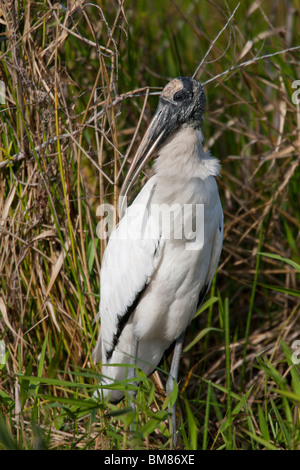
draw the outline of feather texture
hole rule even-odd
[[[95,351],[96,361],[102,361],[103,384],[108,385],[126,377],[126,368],[112,364],[129,364],[132,352],[133,332],[139,341],[137,365],[148,375],[155,369],[165,351],[185,330],[195,314],[199,300],[199,295],[209,288],[217,266],[222,246],[223,230],[223,214],[215,178],[219,174],[220,166],[218,160],[203,152],[202,135],[199,130],[184,126],[169,138],[159,152],[154,168],[156,174],[151,178],[125,213],[112,235],[105,251],[101,271],[100,311],[101,325],[101,332]],[[187,205],[195,209],[199,205],[204,205],[204,227],[197,227],[195,210],[190,210],[183,222],[196,230],[201,230],[204,235],[204,243],[197,248],[189,249],[194,241],[184,232],[182,237],[176,238],[173,231],[181,211]],[[162,222],[161,217],[156,216],[164,205],[175,207],[169,225]],[[116,401],[123,397],[123,392],[118,390],[107,390],[104,395],[110,394],[110,400]]]

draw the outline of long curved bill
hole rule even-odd
[[[121,188],[119,197],[120,203],[119,212],[120,218],[122,217],[126,206],[126,199],[132,186],[135,182],[142,170],[169,134],[170,132],[170,114],[168,106],[159,106],[147,130],[137,151]]]

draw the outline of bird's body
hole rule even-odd
[[[153,371],[160,361],[165,350],[185,331],[210,284],[217,266],[222,244],[223,224],[222,209],[214,176],[218,174],[219,165],[217,160],[203,153],[201,131],[185,128],[170,139],[160,152],[155,163],[155,175],[148,182],[124,215],[112,236],[105,251],[101,274],[101,298],[100,303],[101,333],[96,352],[98,362],[102,359],[104,383],[124,379],[127,370],[123,367],[111,367],[107,364],[129,364],[132,352],[133,334],[134,328],[139,342],[139,348],[137,365],[148,375]],[[169,206],[204,205],[204,245],[199,249],[187,249],[187,243],[194,243],[184,238],[175,239],[169,238],[169,233],[164,234],[170,227],[157,224],[157,208],[164,204]],[[139,301],[125,324],[111,355],[114,336],[117,332],[120,312],[124,315],[127,307],[132,305],[141,292]],[[115,402],[123,396],[122,391],[110,391],[110,399]],[[185,154],[185,165],[179,175],[175,168]],[[147,238],[147,226],[141,227],[145,222],[145,216],[154,238]],[[128,224],[135,225],[130,227],[132,233],[127,234]],[[153,204],[155,208],[154,215],[151,219]],[[187,227],[193,225],[185,220]]]
[[[220,168],[219,161],[205,153],[202,146],[201,119],[205,104],[205,97],[201,85],[194,80],[180,77],[174,80],[164,89],[157,112],[142,142],[139,157],[146,155],[149,145],[153,151],[153,142],[158,148],[158,156],[154,164],[155,175],[150,179],[127,210],[112,234],[104,254],[101,270],[100,310],[101,332],[95,351],[96,361],[102,361],[103,386],[102,393],[104,398],[109,397],[111,401],[118,401],[125,393],[121,390],[110,390],[108,385],[125,378],[128,370],[114,364],[137,364],[147,375],[151,374],[171,344],[180,340],[180,349],[184,334],[212,281],[220,256],[223,234],[223,214],[215,178]],[[183,113],[183,104],[174,102],[177,95],[184,92],[190,101],[186,105],[194,108],[189,114],[185,109],[183,117],[178,114],[174,125],[169,123],[175,113]],[[203,206],[203,218],[198,220],[196,211]],[[174,377],[177,378],[178,363],[176,363]],[[135,362],[131,359],[136,355]]]

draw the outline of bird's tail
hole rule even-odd
[[[125,375],[124,368],[102,365],[102,374],[101,379],[99,385],[99,389],[94,392],[93,396],[98,399],[102,401],[108,400],[114,404],[119,402],[124,396],[124,390],[112,389],[108,387],[112,384],[116,384],[116,380],[120,379],[124,379],[123,374]],[[121,368],[121,374],[119,373]]]

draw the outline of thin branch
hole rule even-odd
[[[246,67],[252,64],[261,60],[266,59],[282,54],[295,51],[300,49],[300,45],[293,47],[289,48],[279,51],[261,56],[259,56],[244,62],[238,65],[234,66],[232,66],[228,69],[202,83],[202,85],[205,85],[235,70]]]
[[[296,46],[279,51],[254,58],[235,66],[231,66],[230,68],[211,78],[201,84],[204,86],[235,70],[246,67],[261,60],[270,58],[282,54],[295,51],[300,49],[300,45]],[[138,96],[145,96],[145,88],[141,88],[136,90],[125,93],[117,97],[112,104],[114,106],[120,103],[125,99]],[[59,136],[52,137],[41,145],[35,147],[34,151],[39,151],[47,146],[56,142],[57,138],[63,140],[70,137],[70,133],[66,133]],[[7,160],[0,161],[0,169],[6,167],[9,163],[12,164],[22,160],[25,158],[24,152],[20,152]],[[211,49],[210,48],[197,68],[193,76],[194,78]],[[103,109],[97,113],[97,118],[101,117],[104,113],[106,109]],[[93,122],[96,116],[92,116],[85,124],[89,124]],[[233,13],[226,24],[223,29],[214,41],[215,42],[230,20],[236,9],[235,9]],[[160,95],[160,92],[153,92],[148,95]],[[73,135],[79,134],[80,130],[78,129],[73,132]]]
[[[133,91],[128,92],[118,96],[112,103],[113,107],[119,104],[128,98],[139,96],[145,96],[148,92],[148,87],[144,87]],[[45,148],[49,145],[56,143],[57,139],[64,140],[70,138],[70,134],[71,133],[67,132],[61,135],[52,137],[46,141],[42,144],[35,147],[34,151],[38,152]],[[0,169],[5,167],[9,164],[13,164],[24,159],[26,154],[22,151],[7,159],[0,162]],[[96,115],[97,120],[107,111],[103,108]],[[87,120],[85,125],[91,124],[95,119],[95,115]],[[77,129],[72,133],[73,137],[80,133],[80,129]],[[161,92],[152,92],[148,95],[159,95]],[[100,103],[100,107],[103,103]]]
[[[240,5],[240,3],[238,3],[232,14],[224,26],[217,35],[211,44],[209,48],[198,66],[195,71],[192,77],[193,78],[195,78],[198,72],[202,66],[206,58],[209,54],[211,50],[220,36],[227,27],[233,18],[236,12]]]

